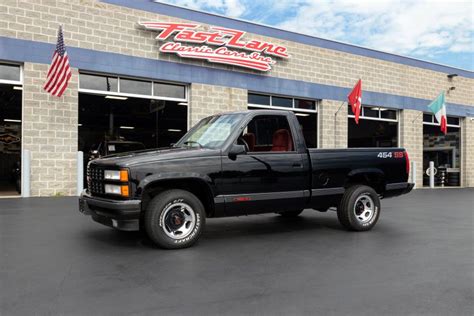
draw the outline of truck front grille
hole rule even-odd
[[[104,179],[104,171],[103,169],[92,166],[88,166],[87,171],[87,183],[90,194],[95,195],[93,194],[100,195],[105,194],[103,181]]]

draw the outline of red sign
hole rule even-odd
[[[267,42],[254,40],[248,41],[242,40],[246,32],[230,29],[218,27],[212,27],[207,31],[201,31],[197,29],[202,25],[197,24],[187,23],[147,22],[143,22],[139,25],[150,30],[158,30],[157,40],[164,41],[172,37],[173,42],[165,42],[159,47],[160,52],[167,53],[174,53],[183,58],[203,59],[215,63],[219,63],[233,65],[261,71],[269,71],[277,61],[272,57],[289,58],[286,47]],[[202,44],[201,46],[191,45],[185,43]],[[218,46],[216,49],[207,45]]]

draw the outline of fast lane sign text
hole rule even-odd
[[[173,36],[174,42],[168,42],[161,44],[159,51],[165,53],[174,53],[183,58],[203,59],[215,63],[227,64],[262,71],[269,71],[271,67],[277,61],[271,56],[282,58],[289,58],[286,47],[277,45],[267,42],[263,42],[254,40],[250,41],[243,41],[242,39],[246,33],[242,31],[218,27],[211,27],[209,31],[198,31],[199,24],[185,23],[149,22],[142,22],[138,24],[147,29],[160,31],[156,39],[162,41],[166,40]],[[183,43],[204,44],[199,46],[192,46],[181,44]],[[228,48],[234,48],[250,52],[245,52],[234,50]],[[205,44],[220,47],[216,48],[210,47]]]

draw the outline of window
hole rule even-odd
[[[248,103],[251,104],[262,105],[266,105],[270,106],[270,96],[266,95],[252,94],[248,94]]]
[[[144,95],[152,95],[152,83],[153,82],[128,79],[120,79],[120,92],[123,93],[135,94]]]
[[[385,108],[379,107],[374,107],[362,106],[361,112],[359,118],[364,119],[375,119],[379,120],[379,119],[383,120],[398,121],[397,114],[397,110],[393,110]],[[354,114],[350,105],[348,107],[348,117],[354,118]]]
[[[159,83],[155,82],[154,85],[154,96],[159,96],[171,98],[181,99],[185,99],[185,86],[181,85],[176,85],[163,83]]]
[[[295,99],[295,108],[311,110],[316,110],[316,106],[315,101],[309,100]]]
[[[19,65],[7,64],[0,64],[0,81],[7,83],[21,83],[21,68]]]
[[[267,95],[255,93],[248,93],[248,106],[250,110],[267,109],[289,110],[295,113],[303,133],[306,144],[308,148],[316,148],[317,146],[317,100],[313,100],[297,98]]]
[[[430,125],[438,126],[440,125],[437,121],[435,115],[428,113],[424,113],[423,116],[423,124]],[[450,127],[460,127],[460,119],[459,117],[447,116],[447,126]]]
[[[84,92],[98,94],[104,94],[114,96],[124,95],[133,97],[177,101],[186,101],[186,86],[172,83],[155,82],[148,80],[144,80],[96,74],[80,73],[79,86],[80,84],[80,92]]]
[[[96,90],[114,92],[118,92],[118,78],[114,77],[84,74],[80,74],[80,88],[83,89]]]
[[[293,106],[293,99],[289,98],[277,97],[273,96],[275,97],[272,97],[272,105],[275,106],[281,107],[292,108]]]
[[[272,108],[291,109],[299,110],[305,111],[316,112],[316,100],[298,99],[290,97],[276,96],[270,95],[266,95],[254,93],[248,93],[248,102],[249,106],[267,106]]]
[[[239,138],[238,143],[247,145],[250,152],[283,152],[294,151],[294,145],[290,127],[287,118],[284,116],[268,115],[261,115],[254,118],[249,123],[243,133]]]

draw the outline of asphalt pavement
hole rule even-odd
[[[181,250],[163,250],[156,248],[137,233],[119,232],[96,223],[77,211],[77,198],[0,199],[0,315],[101,315],[105,314],[188,315],[463,315],[474,315],[474,189],[446,189],[442,190],[417,190],[405,196],[382,201],[382,211],[378,224],[372,231],[357,233],[344,231],[338,223],[335,212],[321,213],[307,209],[298,219],[287,220],[272,214],[208,220],[206,230],[198,244],[192,248]]]

